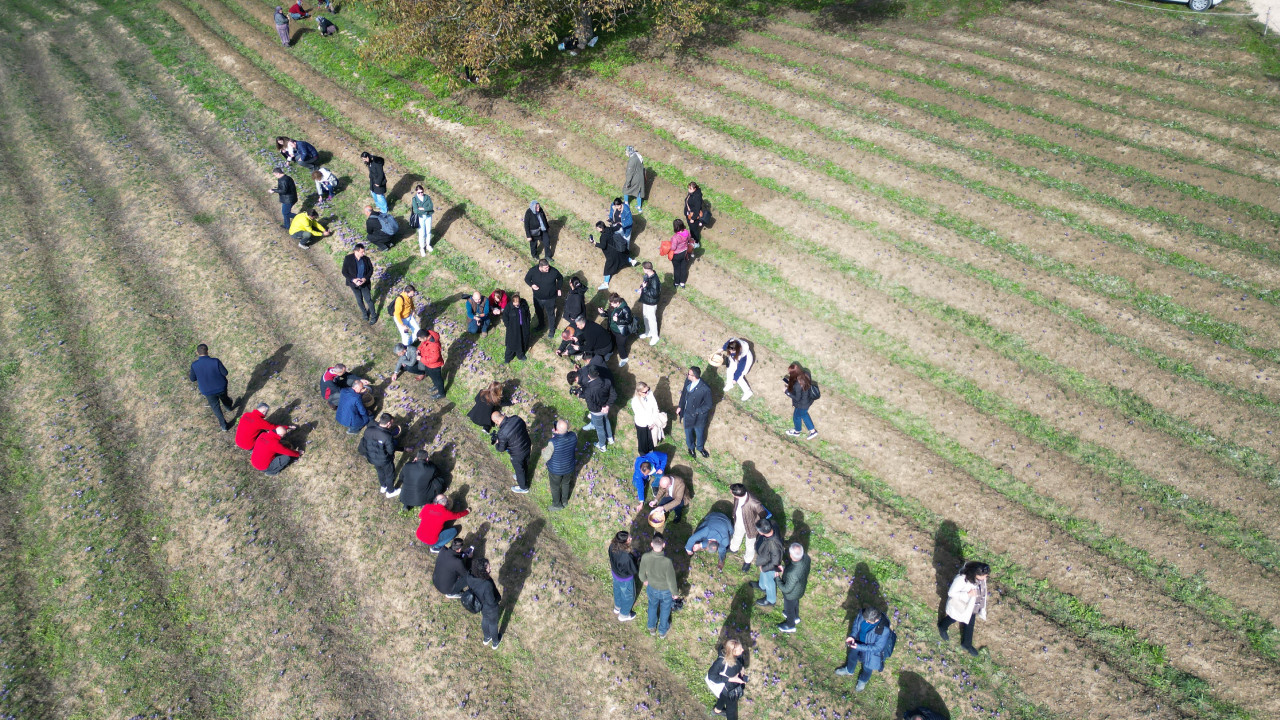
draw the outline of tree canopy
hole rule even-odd
[[[705,18],[714,6],[714,0],[374,0],[373,5],[382,11],[390,27],[371,40],[366,53],[373,59],[384,59],[408,54],[425,57],[445,72],[468,70],[476,82],[483,82],[524,55],[542,56],[559,40],[558,34],[572,26],[584,43],[594,31],[613,30],[619,17],[643,11],[652,22],[651,39],[665,46],[702,29]]]

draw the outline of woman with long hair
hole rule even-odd
[[[650,387],[645,382],[637,382],[635,394],[630,402],[637,436],[637,449],[638,455],[643,456],[654,450],[657,444],[662,438],[662,434],[665,428],[666,418],[660,410]]]
[[[745,688],[747,677],[742,674],[744,667],[742,656],[745,651],[743,645],[737,639],[728,639],[725,643],[720,654],[708,671],[705,680],[708,689],[717,699],[713,711],[717,715],[722,715],[729,720],[737,720],[737,706]]]
[[[490,562],[486,559],[481,558],[473,560],[471,573],[466,584],[479,600],[481,607],[481,626],[484,637],[484,645],[496,650],[502,639],[499,633],[499,622],[501,615],[501,596],[490,574]]]
[[[788,375],[783,378],[786,387],[785,394],[790,397],[793,405],[793,430],[786,431],[788,436],[797,437],[802,434],[802,423],[809,428],[807,439],[815,439],[818,434],[808,410],[814,402],[821,397],[819,388],[813,381],[809,372],[797,363],[793,362],[788,366]]]
[[[692,256],[690,233],[683,221],[676,218],[673,222],[673,234],[670,239],[671,257],[673,268],[673,282],[676,287],[684,287],[687,283]]]
[[[495,381],[491,383],[477,393],[475,397],[475,403],[467,416],[473,423],[487,431],[491,431],[494,426],[491,416],[494,410],[500,409],[503,405],[503,384]]]
[[[609,560],[613,582],[614,611],[620,622],[632,621],[636,616],[632,609],[636,598],[635,577],[638,571],[638,554],[632,551],[630,533],[620,530],[613,538],[608,547]]]
[[[701,237],[701,230],[704,224],[705,214],[704,203],[700,186],[695,182],[690,181],[687,186],[687,193],[684,206],[684,212],[688,227],[693,243],[692,248],[699,248]]]
[[[754,395],[745,377],[755,361],[750,346],[746,341],[735,337],[728,340],[722,348],[726,362],[726,384],[730,386],[736,384],[742,389],[742,402],[747,400]]]
[[[959,623],[961,627],[961,646],[971,655],[978,656],[978,652],[973,646],[973,639],[975,620],[980,618],[985,621],[988,598],[988,581],[990,570],[989,564],[976,561],[970,561],[965,563],[949,587],[944,617],[938,622],[938,630],[942,640],[949,640],[947,629],[954,623]]]

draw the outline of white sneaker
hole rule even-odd
[[[741,400],[744,402],[750,399],[754,394],[753,392],[745,392],[742,396]]]
[[[598,289],[596,290],[607,290],[609,289],[609,285],[608,283],[604,283],[596,288]]]
[[[624,367],[628,364],[629,360],[630,359],[623,359],[619,361],[619,367]]]
[[[650,337],[651,336],[647,333],[636,336],[638,340],[639,339],[645,339]]]
[[[615,442],[615,438],[613,437],[609,437],[607,441],[608,444],[612,444]]]
[[[387,496],[388,492],[386,488],[384,487],[380,487],[379,492],[385,496]]]
[[[654,336],[649,340],[649,345],[653,346],[657,344],[659,340],[659,336]]]
[[[395,490],[386,494],[387,498],[394,498],[398,497],[401,492],[401,488],[396,488]]]
[[[529,489],[520,487],[517,485],[511,487],[511,491],[518,494],[525,494],[529,492]]]
[[[801,435],[801,432],[796,430],[787,430],[785,434],[792,437],[797,437]]]
[[[589,431],[593,429],[595,427],[591,424],[587,424],[582,427],[583,432],[584,431]]]

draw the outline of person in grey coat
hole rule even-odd
[[[629,206],[631,196],[636,197],[635,215],[642,213],[643,201],[645,193],[645,169],[642,156],[631,146],[627,146],[626,150],[627,158],[624,183],[622,190],[624,204]]]
[[[686,543],[685,550],[688,555],[692,555],[702,549],[718,553],[719,557],[718,569],[723,569],[728,551],[733,530],[733,523],[728,515],[718,512],[710,512],[698,525]]]

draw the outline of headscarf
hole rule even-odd
[[[547,228],[543,218],[543,214],[538,212],[535,207],[540,205],[539,201],[536,200],[531,202],[529,208],[531,212],[533,212],[538,220],[540,229],[542,232],[546,232]]]
[[[633,146],[627,146],[626,148],[626,152],[627,156],[630,156],[635,154],[636,152]]]

